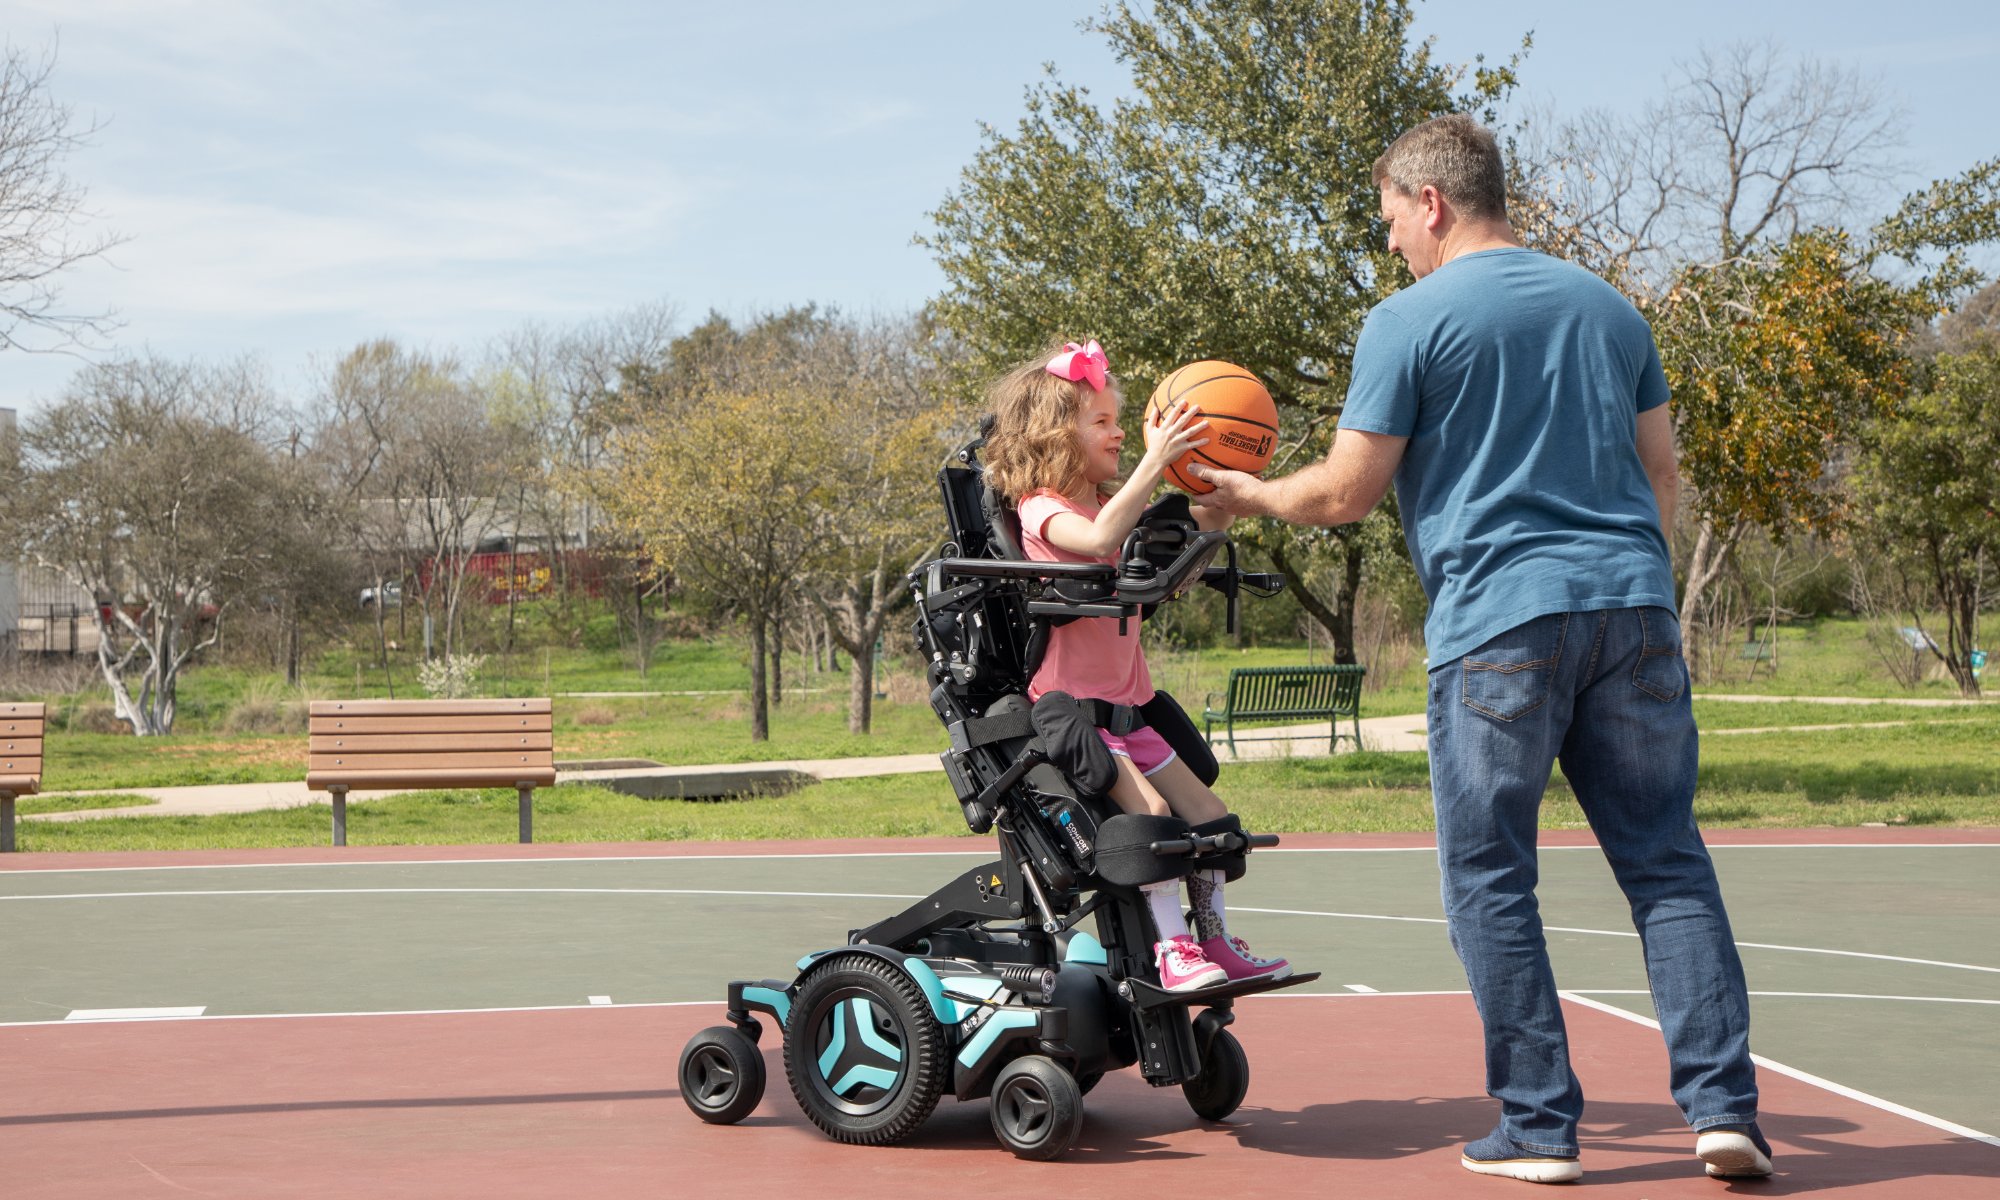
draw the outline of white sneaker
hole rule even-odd
[[[1707,1174],[1712,1177],[1764,1177],[1774,1174],[1770,1147],[1754,1121],[1747,1125],[1712,1126],[1699,1132],[1696,1149],[1697,1157],[1704,1162]]]
[[[1222,967],[1208,960],[1200,945],[1189,936],[1181,935],[1156,944],[1156,960],[1162,988],[1170,992],[1186,992],[1226,982],[1229,977]]]

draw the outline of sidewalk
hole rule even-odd
[[[66,821],[131,816],[201,816],[329,803],[326,794],[309,792],[302,780],[284,782],[149,788],[122,788],[115,791],[158,800],[154,805],[21,815],[23,821]],[[904,755],[700,765],[678,767],[558,772],[557,785],[605,782],[623,776],[644,776],[672,782],[677,776],[691,782],[718,776],[743,776],[749,783],[766,782],[791,773],[819,781],[943,771],[935,752]],[[1223,762],[1326,755],[1329,724],[1318,722],[1299,726],[1246,728],[1246,735],[1277,740],[1239,743],[1235,759],[1226,744],[1216,745],[1217,758]],[[1363,719],[1360,723],[1364,747],[1373,750],[1424,750],[1425,717],[1421,714]],[[349,802],[364,801],[400,793],[396,791],[353,791]],[[97,793],[45,793],[52,795]]]

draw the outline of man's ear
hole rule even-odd
[[[1423,224],[1426,229],[1441,235],[1443,226],[1448,218],[1448,205],[1437,188],[1431,185],[1425,185],[1420,190],[1418,201],[1423,209]]]

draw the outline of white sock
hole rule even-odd
[[[1142,886],[1141,890],[1147,897],[1160,941],[1164,943],[1178,936],[1189,936],[1189,931],[1181,902],[1181,883],[1178,879]]]

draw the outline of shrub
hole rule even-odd
[[[419,684],[430,697],[438,699],[456,699],[470,697],[477,691],[477,673],[488,658],[484,655],[447,655],[420,663],[418,667]]]
[[[609,708],[598,706],[592,706],[577,713],[574,719],[575,724],[581,726],[602,726],[614,724],[618,715]]]

